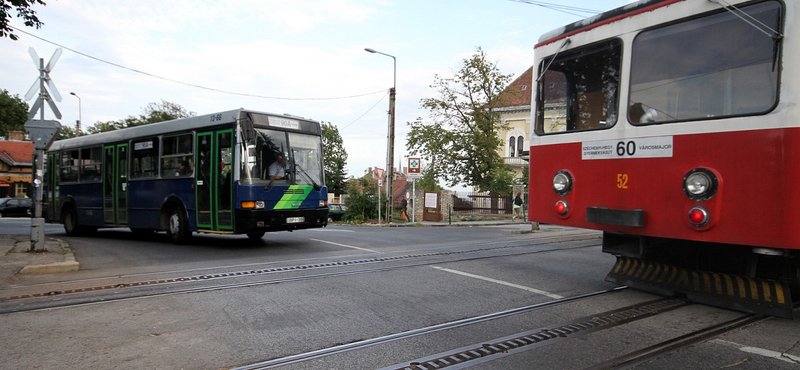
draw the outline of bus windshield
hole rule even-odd
[[[259,128],[255,128],[256,135],[253,140],[246,145],[246,153],[241,172],[240,183],[245,184],[252,184],[268,187],[274,185],[311,185],[319,189],[324,183],[322,164],[322,146],[320,137],[312,135]]]

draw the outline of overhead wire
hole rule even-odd
[[[9,26],[17,31],[25,34],[45,42],[62,48],[84,57],[130,71],[166,81],[215,92],[239,96],[277,100],[337,100],[354,98],[378,94],[384,92],[385,90],[353,95],[336,97],[289,97],[267,96],[256,94],[243,93],[223,90],[185,82],[157,75],[147,72],[132,68],[96,57],[35,35],[13,26]]]
[[[508,0],[511,1],[518,2],[543,7],[552,10],[562,12],[567,14],[574,15],[580,17],[586,16],[578,13],[590,14],[593,15],[602,13],[602,11],[598,10],[577,7],[558,4],[532,0]]]

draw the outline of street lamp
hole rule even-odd
[[[396,57],[370,48],[365,48],[364,50],[370,53],[375,53],[390,57],[393,59],[394,66],[393,81],[393,86],[390,90],[389,124],[387,138],[388,143],[387,162],[387,194],[388,198],[387,217],[388,222],[392,222],[393,198],[393,193],[392,189],[393,185],[393,175],[394,173],[393,162],[395,127],[395,111],[396,89]]]
[[[79,120],[77,121],[76,130],[76,134],[79,135],[81,131],[82,111],[81,102],[81,98],[75,93],[70,91],[70,95],[72,95],[79,99]]]

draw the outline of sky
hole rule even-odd
[[[48,0],[46,6],[33,6],[44,26],[39,30],[26,26],[16,17],[10,21],[20,39],[0,38],[0,88],[23,98],[40,73],[28,52],[31,47],[47,64],[59,46],[63,52],[49,75],[63,99],[55,103],[62,114],[61,125],[73,127],[80,116],[83,130],[99,121],[118,120],[141,114],[149,102],[173,102],[200,115],[242,108],[271,113],[286,113],[336,125],[348,154],[347,174],[360,178],[369,167],[386,167],[389,91],[393,84],[394,64],[392,57],[365,52],[367,47],[395,57],[397,86],[394,166],[406,165],[408,122],[428,117],[428,112],[420,107],[420,99],[438,97],[430,86],[437,74],[448,78],[480,47],[503,74],[518,76],[533,64],[533,47],[541,34],[592,15],[588,12],[565,11],[516,0],[259,0],[219,1],[195,0]],[[541,3],[604,11],[628,4],[630,0],[549,0]],[[44,119],[55,119],[48,107]]]

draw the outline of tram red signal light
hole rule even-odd
[[[688,213],[688,218],[689,222],[695,226],[700,227],[705,225],[709,222],[710,218],[708,211],[703,207],[697,206],[690,209]]]
[[[569,206],[565,200],[560,200],[556,202],[555,209],[558,214],[563,216],[563,215],[567,214],[569,210]]]

